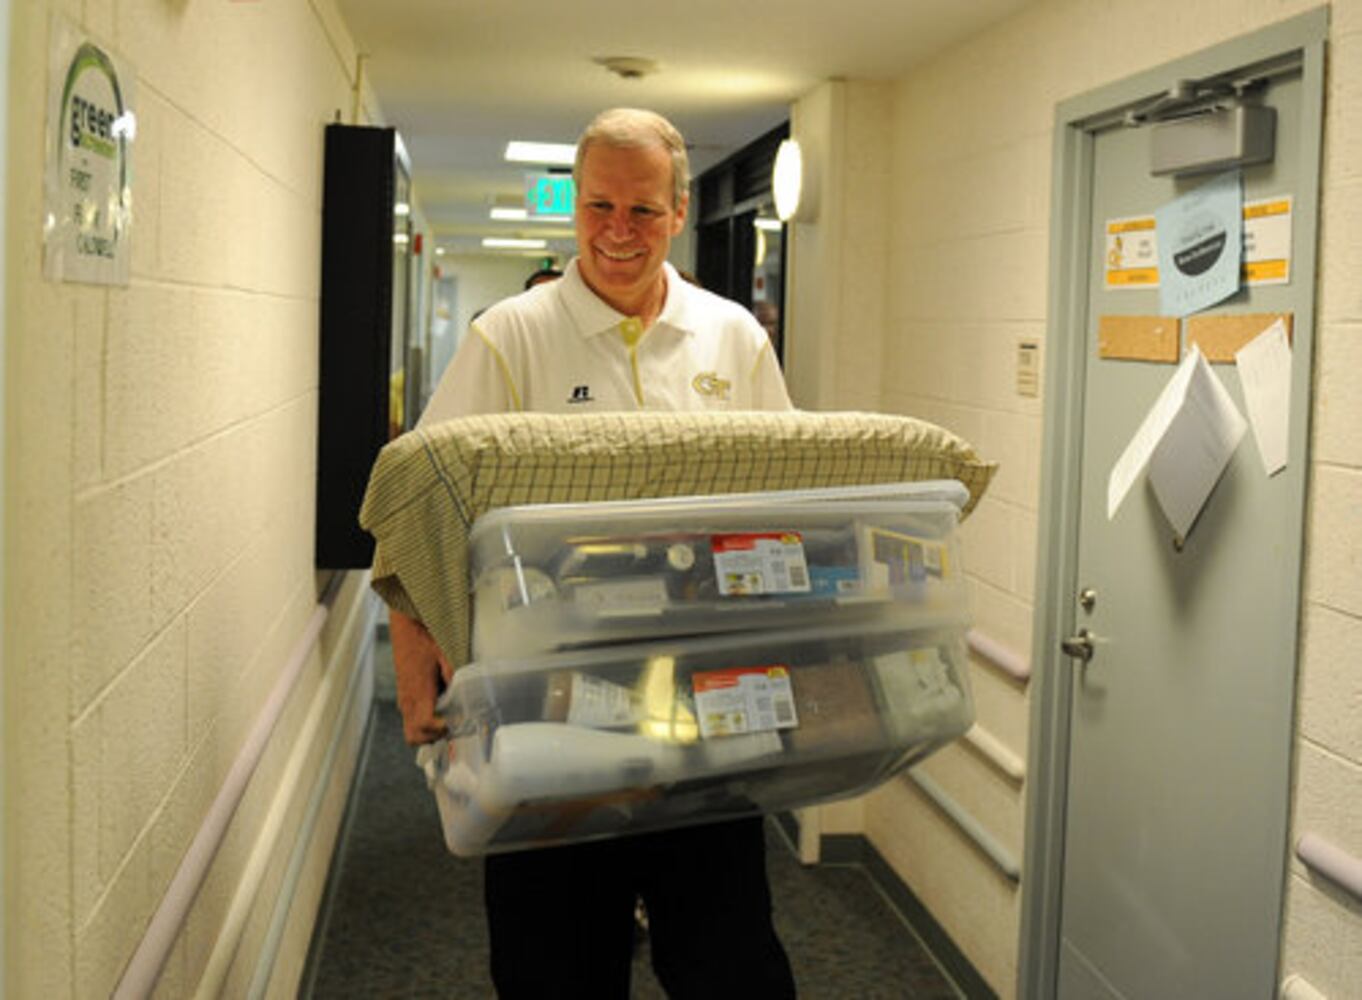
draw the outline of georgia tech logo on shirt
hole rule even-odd
[[[594,402],[594,399],[591,395],[590,389],[588,385],[578,385],[573,387],[571,394],[567,401],[570,404],[580,404]]]
[[[693,389],[700,395],[714,397],[721,400],[728,400],[732,382],[718,376],[716,372],[702,372],[694,377],[691,383]]]

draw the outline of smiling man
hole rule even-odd
[[[650,111],[618,108],[598,115],[580,137],[574,173],[577,190],[575,220],[578,254],[560,279],[494,305],[472,324],[422,417],[423,424],[469,413],[529,411],[552,412],[724,409],[789,409],[789,398],[767,334],[745,308],[688,284],[667,261],[672,239],[683,230],[688,206],[689,168],[683,139],[669,122]]]
[[[659,410],[783,410],[792,407],[767,333],[745,308],[686,283],[666,260],[673,238],[683,229],[688,205],[689,169],[683,138],[667,120],[647,110],[616,109],[599,114],[579,139],[575,168],[577,256],[559,278],[492,306],[472,324],[422,416],[422,425],[467,414],[526,411],[555,412]],[[494,983],[501,998],[589,997],[595,1000],[630,997],[634,901],[642,896],[648,910],[653,968],[672,999],[734,994],[773,1000],[795,996],[791,968],[772,924],[762,821],[760,817],[581,844],[489,856],[485,862],[485,893]],[[393,610],[389,615],[400,706],[409,743],[431,742],[445,730],[434,709],[440,678],[448,666],[421,624]]]

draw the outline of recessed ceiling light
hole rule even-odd
[[[525,239],[488,237],[482,239],[481,244],[484,248],[495,249],[545,249],[548,241],[541,239]]]
[[[520,141],[508,142],[505,153],[505,159],[510,162],[517,162],[550,165],[571,166],[575,163],[576,145],[572,144]]]
[[[528,210],[524,208],[492,207],[490,211],[490,219],[498,221],[510,221],[540,223],[568,223],[572,221],[572,215],[529,215]]]

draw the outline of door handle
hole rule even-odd
[[[1061,649],[1067,656],[1076,658],[1086,663],[1091,659],[1094,651],[1094,644],[1092,636],[1087,628],[1080,628],[1076,634],[1062,640]]]

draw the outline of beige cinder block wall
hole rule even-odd
[[[329,0],[262,4],[38,1],[14,5],[8,55],[5,415],[5,994],[16,997],[107,997],[317,604],[321,583],[312,566],[323,124],[353,112],[354,46]],[[340,749],[307,862],[288,882],[297,888],[273,957],[274,991],[292,996],[320,885],[359,736],[355,715],[365,696],[361,633],[369,601],[361,574],[349,575],[169,962],[159,996],[192,993],[251,860],[264,863],[264,878],[228,970],[228,995],[242,995],[260,957],[312,786],[284,783],[292,768],[315,774],[334,735]],[[125,57],[136,82],[131,284],[121,289],[53,282],[42,278],[41,240],[50,17],[59,13]],[[272,813],[283,833],[262,858],[261,832]]]
[[[963,434],[1003,466],[989,495],[964,530],[976,625],[1014,650],[1030,649],[1043,401],[1020,398],[1013,387],[1013,359],[1018,337],[1044,339],[1053,115],[1056,102],[1318,5],[1274,0],[1164,0],[1138,5],[1046,0],[903,75],[892,87],[892,189],[879,402],[883,409],[929,417]],[[1357,856],[1362,852],[1362,681],[1355,664],[1362,640],[1362,388],[1362,298],[1356,276],[1362,271],[1362,2],[1341,0],[1332,4],[1321,230],[1321,266],[1297,773],[1294,791],[1296,832],[1311,828]],[[905,782],[873,795],[865,804],[866,833],[1001,995],[1014,994],[1020,895]],[[1362,980],[1362,912],[1313,880],[1292,860],[1282,970],[1301,973],[1329,996],[1351,995]],[[1024,793],[964,748],[953,748],[928,761],[927,771],[1021,859]],[[974,676],[981,723],[1017,754],[1026,754],[1026,690],[977,663]]]

